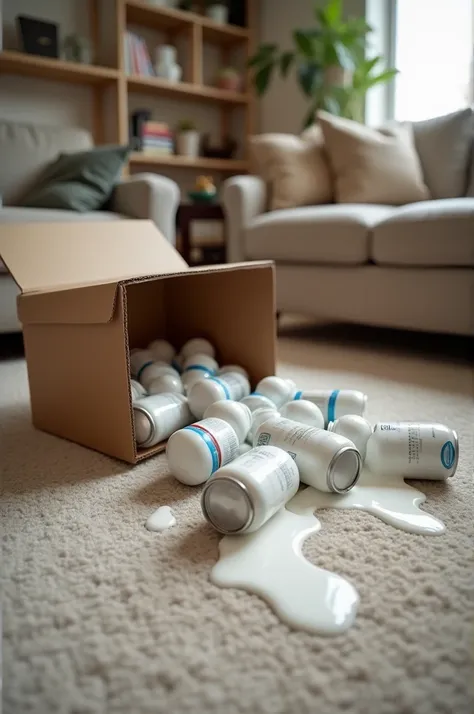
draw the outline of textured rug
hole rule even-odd
[[[361,594],[356,625],[342,636],[327,638],[293,630],[281,623],[264,601],[243,591],[214,587],[208,577],[217,557],[219,536],[204,522],[199,509],[199,490],[183,487],[170,476],[164,456],[133,468],[30,427],[26,370],[22,358],[0,362],[0,449],[3,484],[2,518],[4,535],[4,714],[202,714],[291,714],[348,712],[355,714],[472,714],[473,584],[473,432],[472,371],[462,357],[448,357],[398,341],[398,348],[384,346],[379,337],[344,340],[308,332],[279,339],[279,373],[296,379],[300,386],[356,387],[369,394],[368,416],[370,420],[416,418],[445,422],[458,430],[461,448],[459,471],[449,484],[417,482],[428,498],[424,508],[446,522],[447,534],[437,538],[403,533],[362,512],[330,510],[318,513],[323,528],[306,542],[305,553],[312,562],[347,577]],[[149,533],[143,524],[152,511],[164,503],[173,506],[179,524],[163,534]]]

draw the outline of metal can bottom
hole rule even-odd
[[[360,477],[362,461],[359,451],[351,446],[345,446],[336,453],[330,462],[327,473],[327,484],[329,489],[336,493],[342,494],[346,493],[354,487]],[[344,471],[344,465],[346,473],[352,473],[352,469],[349,468],[350,464],[357,466],[354,476],[345,482],[346,479]]]
[[[201,498],[201,507],[206,520],[218,531],[226,535],[237,534],[246,530],[252,523],[254,516],[254,508],[246,487],[240,480],[224,477],[209,480],[205,486]]]

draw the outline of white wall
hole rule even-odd
[[[307,103],[293,76],[289,76],[285,81],[276,75],[272,81],[272,85],[261,102],[260,111],[260,132],[299,132],[307,110]],[[276,43],[283,49],[292,49],[292,33],[294,29],[309,27],[316,25],[313,10],[317,0],[261,0],[260,27],[260,38],[263,43]],[[365,12],[365,0],[344,0],[345,14],[355,16],[363,16]]]

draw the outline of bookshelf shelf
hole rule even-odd
[[[223,25],[217,23],[206,17],[190,12],[163,7],[155,7],[139,0],[126,0],[126,19],[129,24],[141,25],[158,30],[168,30],[179,32],[192,29],[194,25],[201,26],[204,41],[214,44],[228,45],[247,41],[249,37],[249,31],[243,28],[229,24]]]
[[[137,75],[132,75],[127,78],[128,91],[147,94],[158,94],[174,98],[178,98],[207,101],[228,104],[247,104],[250,100],[249,96],[243,93],[231,92],[208,86],[184,82],[173,83],[156,77],[152,77]]]
[[[202,170],[212,170],[232,173],[241,172],[245,173],[248,169],[246,160],[224,159],[218,159],[202,157],[195,159],[175,155],[165,156],[149,155],[145,153],[135,152],[130,155],[130,164],[138,166],[164,166],[180,168],[190,168]]]
[[[0,52],[0,74],[13,74],[23,76],[35,77],[48,80],[82,84],[98,85],[112,82],[118,79],[118,71],[110,68],[69,62],[57,59],[52,59],[31,55],[16,51],[6,51]]]

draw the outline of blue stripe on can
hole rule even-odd
[[[208,448],[212,458],[212,473],[218,470],[220,465],[219,456],[217,449],[210,436],[204,431],[196,427],[192,426],[188,426],[183,429],[197,433],[203,440],[206,444]]]
[[[136,379],[139,381],[141,375],[146,368],[154,363],[153,361],[149,361],[142,365],[142,366],[138,371],[136,375]]]
[[[340,389],[334,390],[331,394],[329,398],[328,405],[328,422],[335,421],[335,412],[336,402]]]
[[[294,400],[301,400],[303,392],[301,391],[299,391],[297,392],[296,393],[294,397]]]
[[[185,373],[190,371],[193,370],[199,370],[207,372],[212,374],[212,370],[202,365],[197,364],[193,364],[189,366],[184,370]]]
[[[218,378],[213,377],[209,379],[211,380],[209,381],[213,381],[220,385],[224,391],[225,395],[226,400],[231,400],[231,396],[229,390],[227,386],[223,381]]]

